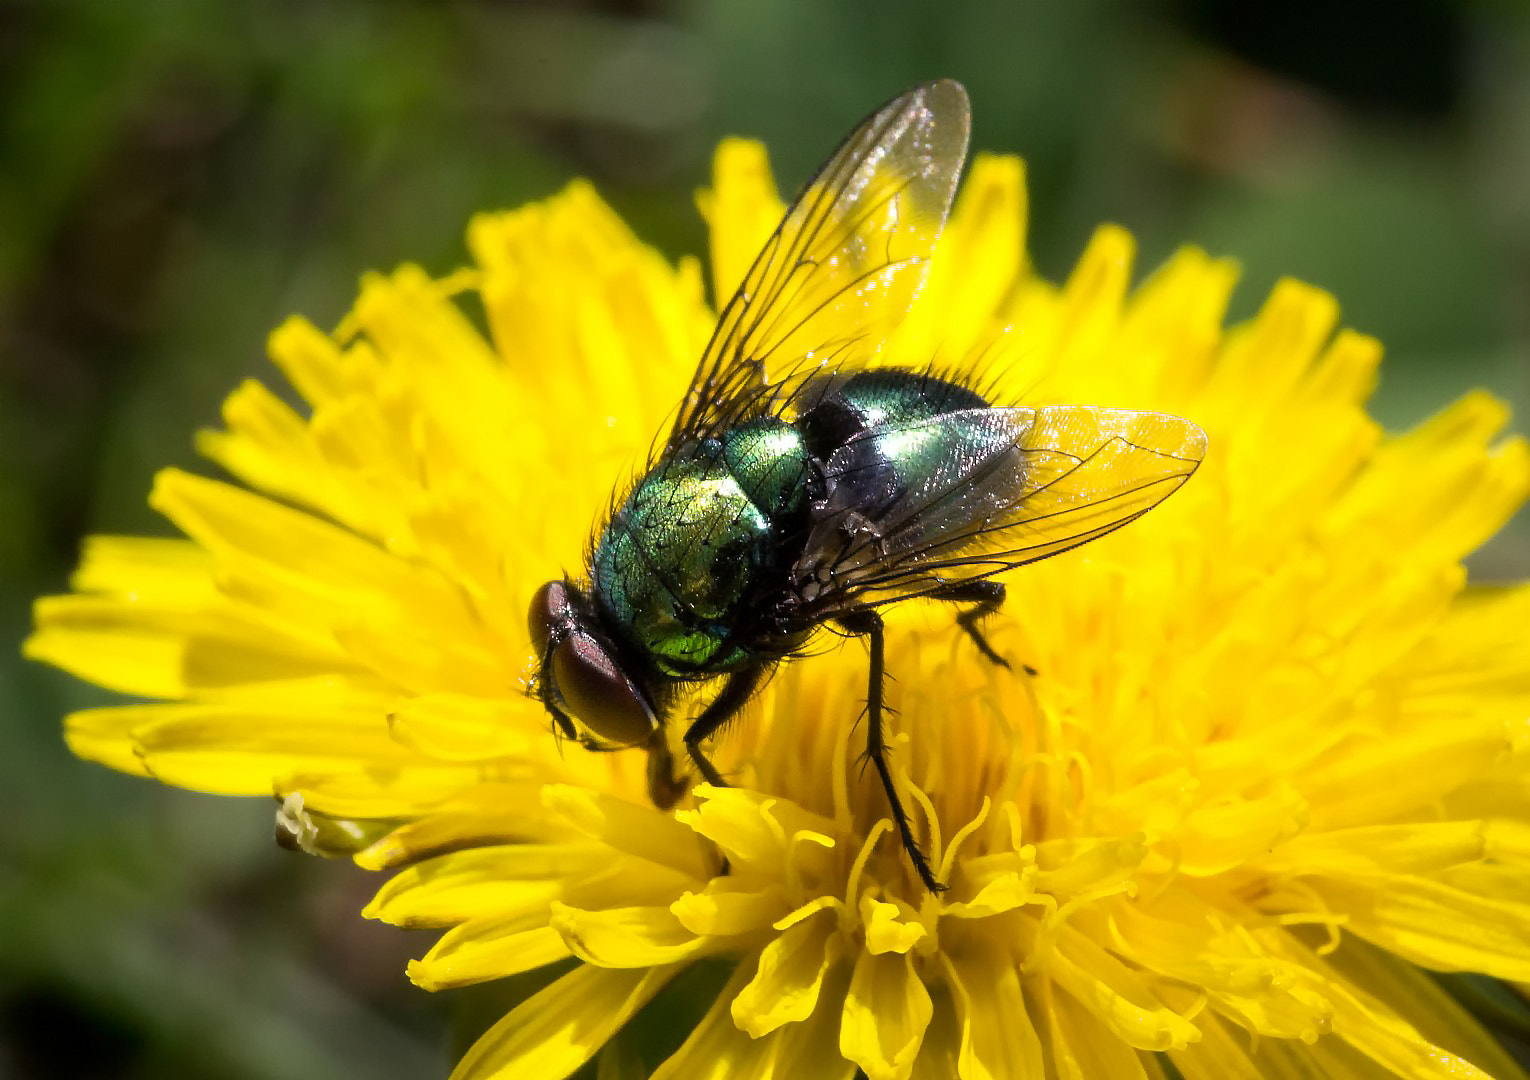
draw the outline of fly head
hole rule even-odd
[[[597,613],[587,597],[570,581],[551,581],[539,588],[532,600],[528,615],[528,628],[539,658],[535,692],[566,737],[576,739],[589,749],[614,749],[645,744],[661,724],[657,709],[639,680],[623,666],[621,653],[601,628]]]

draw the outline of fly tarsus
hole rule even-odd
[[[958,584],[932,594],[931,598],[949,602],[974,605],[961,610],[956,617],[957,624],[972,640],[983,656],[991,662],[1007,669],[1011,668],[1009,661],[993,649],[978,625],[985,618],[999,610],[1006,596],[1006,588],[1002,583],[986,580]]]

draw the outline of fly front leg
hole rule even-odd
[[[759,686],[768,668],[761,666],[741,670],[728,676],[721,690],[684,733],[683,742],[697,770],[708,784],[720,787],[729,786],[701,748],[701,743],[713,735],[740,711]],[[649,747],[648,779],[651,799],[659,809],[668,809],[683,795],[688,785],[685,780],[676,776],[673,759],[662,727],[654,731]],[[729,872],[729,861],[723,856],[717,873],[724,876]]]
[[[674,759],[665,729],[662,725],[653,730],[646,746],[648,754],[647,780],[651,800],[657,809],[666,810],[672,808],[684,794],[688,786],[687,781],[676,773]]]
[[[875,611],[867,609],[849,613],[839,618],[840,625],[849,632],[867,638],[869,655],[869,676],[867,696],[867,735],[866,758],[870,760],[880,777],[902,845],[922,882],[933,893],[943,892],[947,887],[936,879],[925,855],[914,838],[909,819],[896,789],[887,759],[887,751],[882,724],[883,715],[884,647],[883,621]]]
[[[720,787],[729,786],[699,745],[713,735],[740,711],[759,686],[767,669],[763,666],[741,669],[728,676],[723,688],[689,727],[682,739],[697,770],[707,783]]]

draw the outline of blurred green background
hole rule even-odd
[[[1376,410],[1390,426],[1406,426],[1475,384],[1530,405],[1530,9],[1520,3],[1335,0],[997,0],[931,5],[917,0],[531,3],[154,0],[0,0],[0,615],[8,644],[0,660],[0,1077],[431,1077],[445,1072],[447,1003],[408,987],[402,965],[429,942],[356,917],[377,878],[278,851],[270,840],[272,806],[168,791],[71,760],[59,740],[58,717],[107,696],[17,658],[32,595],[60,589],[86,532],[165,532],[143,502],[153,471],[166,464],[195,465],[189,438],[243,375],[266,376],[265,333],[292,311],[332,326],[347,308],[359,273],[412,259],[439,273],[461,262],[468,215],[546,195],[574,174],[591,177],[640,233],[671,255],[704,249],[690,193],[705,181],[711,145],[727,132],[765,137],[788,191],[871,108],[915,82],[946,74],[964,80],[974,98],[976,147],[1023,153],[1031,168],[1033,257],[1044,274],[1063,275],[1097,222],[1114,219],[1137,233],[1142,273],[1187,240],[1245,262],[1237,312],[1250,313],[1278,275],[1292,274],[1333,290],[1350,324],[1383,338],[1390,353]],[[1530,530],[1524,516],[1472,563],[1479,580],[1530,576]]]

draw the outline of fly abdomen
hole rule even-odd
[[[886,369],[841,378],[801,417],[808,441],[822,449],[826,495],[813,503],[808,544],[792,582],[800,600],[811,603],[819,592],[846,594],[885,575],[899,573],[910,551],[926,555],[967,545],[1021,496],[1026,477],[1011,410],[993,408],[972,390],[932,376]]]
[[[973,390],[934,376],[895,369],[885,369],[826,377],[808,384],[803,396],[810,403],[797,420],[806,445],[819,461],[836,463],[827,481],[830,489],[815,510],[815,518],[848,520],[847,513],[868,521],[884,519],[895,504],[906,497],[910,486],[940,467],[947,454],[960,451],[961,434],[949,432],[918,437],[918,422],[960,411],[987,408],[989,404]],[[867,438],[869,432],[902,429],[907,437]]]
[[[922,420],[961,410],[987,407],[989,403],[971,389],[935,376],[896,369],[881,369],[848,375],[833,375],[812,379],[803,390],[804,407],[796,422],[809,453],[825,462],[835,451],[866,431],[892,423]]]

